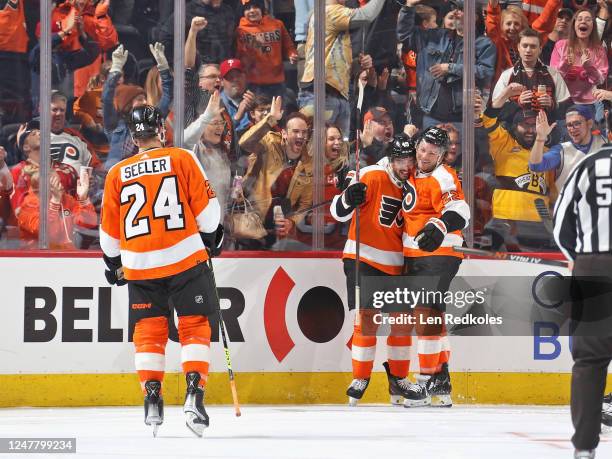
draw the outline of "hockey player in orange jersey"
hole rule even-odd
[[[209,363],[210,332],[209,317],[217,313],[219,306],[211,271],[207,265],[208,250],[214,255],[219,253],[224,229],[220,224],[220,206],[204,171],[193,153],[179,148],[164,148],[162,141],[164,134],[163,117],[155,107],[147,106],[134,108],[128,120],[128,126],[139,153],[118,163],[110,169],[105,184],[101,217],[100,236],[101,246],[108,269],[105,273],[109,284],[128,285],[131,323],[135,323],[133,339],[136,351],[135,363],[144,395],[145,423],[153,426],[154,436],[163,420],[162,384],[165,365],[165,348],[168,337],[168,319],[173,317],[170,305],[177,311],[182,368],[188,382],[184,406],[187,426],[199,437],[210,422],[203,403]]]
[[[337,221],[344,222],[352,219],[343,254],[344,271],[346,276],[349,310],[355,309],[356,222],[353,218],[356,206],[360,207],[360,278],[367,276],[389,276],[401,274],[403,265],[402,246],[403,224],[401,214],[402,188],[414,165],[415,146],[406,135],[400,134],[394,138],[388,155],[377,164],[362,168],[358,182],[353,172],[347,177],[351,182],[342,193],[335,196],[331,205],[331,213]],[[350,404],[354,406],[363,395],[369,383],[375,357],[376,341],[375,330],[363,331],[362,326],[366,321],[371,324],[373,320],[362,318],[372,311],[361,310],[360,320],[356,321],[352,342],[353,381],[347,390]],[[411,337],[393,327],[387,339],[388,360],[385,365],[389,378],[389,390],[392,403],[399,404],[408,387],[408,374]]]
[[[430,127],[423,132],[416,142],[417,171],[406,183],[402,209],[404,221],[403,248],[406,276],[427,276],[436,277],[437,291],[446,292],[462,261],[462,255],[453,250],[453,246],[461,246],[463,242],[461,230],[468,225],[470,217],[469,205],[465,202],[461,184],[454,169],[442,163],[450,144],[448,132],[438,127]],[[450,350],[444,326],[427,327],[424,318],[432,315],[441,317],[446,306],[442,303],[417,306],[415,310],[420,374],[417,378],[418,384],[411,386],[414,393],[404,401],[406,407],[427,405],[452,407],[450,376],[448,372]]]

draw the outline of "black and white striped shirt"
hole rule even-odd
[[[570,260],[574,260],[577,254],[604,253],[612,253],[612,245],[610,228],[612,212],[612,145],[608,145],[597,152],[584,157],[575,167],[568,177],[555,206],[554,215],[554,236],[557,244],[564,254]]]

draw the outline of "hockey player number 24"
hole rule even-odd
[[[166,229],[169,230],[184,229],[183,206],[178,199],[178,190],[176,176],[168,176],[163,178],[156,193],[155,200],[153,206],[153,218],[164,218]],[[125,218],[124,224],[126,240],[140,236],[150,234],[150,226],[149,217],[144,217],[138,218],[138,215],[147,202],[147,197],[146,188],[141,184],[136,182],[122,188],[121,193],[121,205],[131,203]]]

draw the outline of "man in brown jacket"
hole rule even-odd
[[[274,198],[285,199],[290,202],[292,215],[288,215],[285,208],[285,219],[275,221],[277,238],[286,238],[295,232],[295,226],[304,217],[300,212],[312,205],[312,185],[313,181],[312,160],[308,150],[309,131],[308,118],[300,113],[292,113],[287,117],[284,128],[279,133],[274,129],[283,116],[281,97],[275,97],[272,102],[270,113],[246,132],[240,140],[240,147],[250,153],[248,170],[245,176],[245,187],[250,190],[249,197],[261,217],[265,219]]]

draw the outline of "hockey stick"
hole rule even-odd
[[[211,275],[214,289],[217,301],[219,318],[219,322],[226,362],[226,365],[228,370],[229,380],[236,417],[240,417],[241,413],[234,376],[231,363],[231,360],[227,337],[219,299],[211,254],[209,253],[209,267],[211,271]]]
[[[504,261],[515,261],[528,263],[563,267],[568,268],[568,263],[564,261],[547,259],[522,255],[519,255],[506,252],[498,252],[464,247],[454,246],[453,248],[455,251],[464,253],[470,255],[482,256]]]
[[[534,200],[534,204],[539,215],[545,228],[550,234],[554,234],[554,223],[550,214],[549,209],[545,202],[542,198],[538,198]]]
[[[300,211],[298,211],[292,212],[287,214],[287,216],[292,216],[304,214],[309,212],[322,206],[329,204],[334,200],[330,199],[317,204],[315,204],[307,208]]]
[[[356,325],[361,325],[360,312],[360,208],[358,205],[355,210],[355,241],[356,245],[355,252],[355,297]],[[360,153],[361,141],[359,128],[361,123],[361,110],[363,102],[364,86],[359,77],[357,81],[358,87],[358,98],[356,110],[356,116],[357,120],[356,127],[355,150],[355,157],[356,161],[355,170],[356,183],[359,183],[360,179]]]

